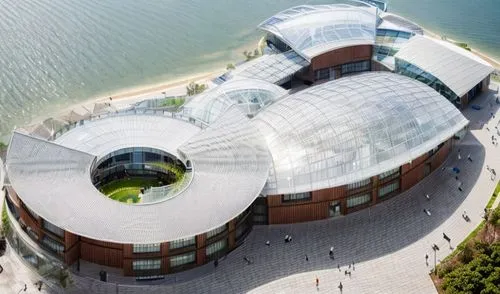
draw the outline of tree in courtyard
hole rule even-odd
[[[231,70],[235,69],[235,65],[232,63],[228,63],[230,64],[227,64],[226,68],[227,70]]]

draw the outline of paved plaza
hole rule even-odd
[[[96,280],[98,271],[104,267],[82,263],[80,276],[72,275],[73,287],[67,292],[80,293],[315,293],[340,293],[338,286],[342,281],[344,293],[437,293],[428,274],[434,266],[434,254],[430,246],[437,244],[440,249],[437,254],[438,261],[448,255],[481,221],[484,207],[489,199],[497,181],[491,181],[486,165],[500,171],[500,148],[491,145],[491,136],[499,119],[498,115],[488,123],[490,112],[498,113],[498,105],[493,103],[493,91],[481,96],[472,103],[484,106],[482,111],[467,109],[464,114],[471,122],[470,131],[460,143],[454,146],[454,150],[442,167],[411,189],[385,202],[349,215],[327,220],[289,225],[255,226],[243,244],[220,261],[217,269],[211,264],[192,270],[168,276],[154,285],[145,286],[130,278],[120,276],[110,269],[109,283],[103,283]],[[17,257],[9,253],[0,259],[5,271],[0,276],[0,293],[10,293],[23,286],[26,279],[33,283],[37,277],[15,261]],[[285,243],[283,239],[286,234],[293,236],[292,243]],[[461,168],[457,181],[451,167]],[[465,209],[471,220],[467,222],[461,217]],[[334,246],[334,260],[329,258],[330,246]],[[452,249],[443,237],[443,233],[450,237]],[[480,122],[488,122],[487,126],[492,132],[486,130]],[[458,160],[457,149],[461,149],[462,159]],[[252,264],[245,263],[244,257],[250,258]],[[467,154],[471,154],[472,161],[466,160]],[[424,214],[424,209],[430,210],[431,215]],[[425,260],[425,254],[429,254],[429,264]],[[57,292],[61,290],[54,288],[49,292]],[[497,85],[491,84],[496,93]],[[425,194],[430,194],[430,200],[426,199]],[[264,245],[269,239],[271,246]],[[346,269],[352,275],[345,275]],[[316,278],[320,280],[316,288]],[[457,189],[461,185],[463,192]],[[354,261],[354,267],[348,267]]]

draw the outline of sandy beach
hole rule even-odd
[[[176,96],[185,95],[186,91],[186,86],[191,82],[206,84],[210,87],[216,86],[210,81],[226,71],[223,67],[210,72],[205,72],[179,78],[175,80],[168,80],[158,84],[140,86],[130,89],[123,90],[110,95],[91,98],[80,103],[67,107],[58,111],[56,116],[62,116],[69,113],[72,109],[79,109],[83,108],[92,111],[94,103],[98,103],[111,102],[116,109],[123,109],[136,102],[157,97],[166,96]],[[471,51],[491,64],[498,70],[500,70],[500,62],[489,56],[477,50],[473,49]],[[438,39],[442,39],[440,34],[429,30],[422,27],[425,35]],[[46,117],[38,117],[32,121],[36,123],[43,121]],[[457,41],[447,38],[451,43]],[[113,98],[110,101],[109,97]]]

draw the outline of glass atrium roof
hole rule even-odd
[[[381,17],[382,21],[377,28],[382,29],[386,29],[406,32],[423,35],[424,31],[419,25],[400,16],[391,13],[381,12],[379,16]]]
[[[448,42],[429,38],[429,37],[417,35],[404,44],[402,46],[395,57],[406,61],[431,74],[445,84],[460,98],[476,85],[493,72],[494,68],[488,63],[472,53],[460,47]]]
[[[9,177],[12,185],[24,203],[43,218],[67,231],[83,236],[100,240],[120,243],[147,244],[175,240],[193,236],[213,229],[226,223],[246,209],[261,192],[267,178],[270,159],[266,144],[257,129],[249,125],[249,121],[237,107],[231,107],[217,122],[182,143],[179,149],[192,163],[192,179],[188,186],[175,197],[157,203],[128,205],[111,199],[101,194],[91,182],[91,168],[96,159],[94,155],[38,138],[16,132],[12,136],[7,157]],[[158,132],[156,140],[169,146],[168,141],[175,139],[173,134],[178,134],[191,125],[185,121],[183,126],[174,123],[174,119],[165,119],[148,128],[171,128],[171,134]],[[129,136],[131,141],[138,146],[148,145],[149,139],[143,137],[137,132],[130,132],[124,128],[130,125],[123,125],[123,129],[113,128],[116,136]],[[111,135],[99,128],[95,134],[89,127],[87,134],[100,142],[100,136]],[[110,117],[108,121],[116,119],[116,127],[123,122],[117,117]],[[133,121],[133,114],[129,116]],[[74,132],[77,128],[69,131]]]
[[[297,72],[309,65],[309,62],[292,50],[286,52],[277,54],[267,54],[253,60],[245,63],[239,66],[234,70],[229,73],[230,77],[237,78],[241,77],[246,78],[252,78],[262,80],[279,85],[288,81]]]
[[[265,138],[273,160],[268,181],[264,190],[264,194],[279,194],[311,191],[353,183],[390,170],[406,163],[439,145],[467,125],[468,121],[462,115],[450,102],[433,89],[418,81],[397,74],[377,72],[357,75],[318,85],[296,93],[273,104],[252,120]]]
[[[308,60],[310,60],[314,57],[331,50],[349,46],[369,44],[374,44],[377,21],[377,8],[371,7],[360,7],[343,4],[333,4],[331,5],[304,5],[291,8],[279,13],[260,24],[259,28],[275,35],[287,44],[299,54]]]
[[[210,125],[213,122],[232,105],[236,104],[247,116],[253,116],[258,113],[261,109],[269,105],[288,93],[279,86],[261,80],[249,79],[235,79],[226,82],[214,88],[195,96],[187,102],[183,109],[184,115],[203,122]]]

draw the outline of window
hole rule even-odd
[[[357,62],[345,64],[342,65],[342,69],[341,71],[342,75],[355,72],[368,71],[370,70],[370,61],[360,61],[362,62]]]
[[[144,260],[137,260],[133,261],[133,270],[136,271],[145,270],[160,269],[161,267],[161,259],[146,259]]]
[[[43,228],[52,233],[60,237],[64,238],[64,230],[63,230],[60,228],[45,220],[43,220]]]
[[[206,253],[207,257],[209,257],[223,250],[227,247],[227,239],[223,239],[211,244],[206,247]]]
[[[312,193],[310,192],[306,192],[302,193],[288,194],[283,195],[282,200],[284,202],[296,201],[311,200],[312,198]]]
[[[189,253],[181,255],[178,255],[170,258],[170,267],[176,267],[187,264],[194,263],[196,259],[195,256],[195,252],[189,252]]]
[[[396,181],[392,183],[387,185],[380,188],[379,189],[378,193],[378,197],[381,198],[392,193],[393,192],[398,190],[399,188],[399,181]]]
[[[133,244],[133,253],[145,253],[156,252],[160,252],[161,249],[160,248],[161,243],[156,243],[154,244]]]
[[[329,79],[330,77],[330,68],[323,68],[325,69],[320,69],[315,71],[315,80],[322,80]]]
[[[393,178],[399,176],[400,172],[400,168],[398,167],[396,168],[395,168],[386,172],[382,173],[379,175],[379,179]]]
[[[227,225],[226,224],[224,225],[219,227],[206,233],[206,238],[208,239],[215,236],[220,234],[226,230]]]
[[[45,246],[48,249],[58,254],[63,254],[64,250],[64,245],[53,239],[47,236],[44,236],[42,240],[42,242]]]
[[[358,189],[365,186],[370,184],[372,179],[368,178],[354,183],[352,183],[347,186],[348,190],[353,190]]]
[[[196,244],[196,240],[194,236],[192,237],[190,237],[173,241],[169,242],[169,247],[170,249],[174,249],[188,247]]]
[[[347,208],[350,208],[370,202],[371,198],[371,195],[369,194],[361,194],[363,195],[352,196],[348,198],[347,199]]]

